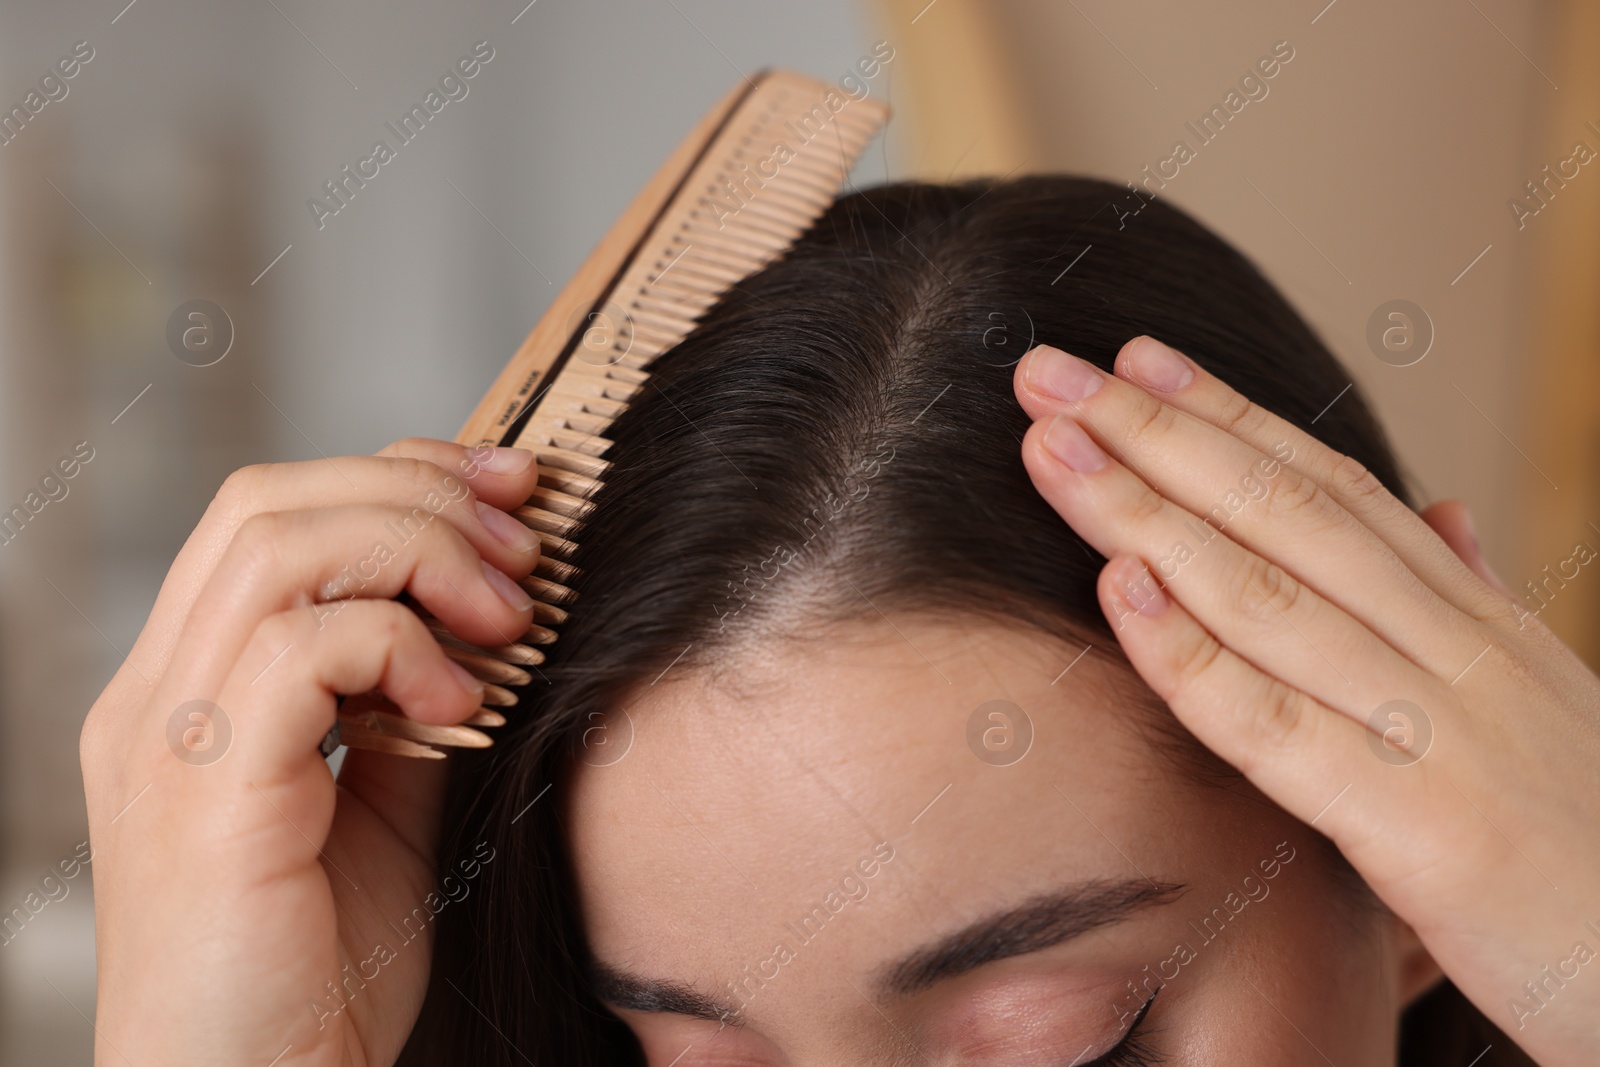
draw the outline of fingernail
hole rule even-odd
[[[1073,418],[1065,415],[1055,415],[1045,433],[1041,442],[1049,452],[1072,470],[1084,473],[1094,472],[1105,467],[1109,458]]]
[[[1036,391],[1069,402],[1079,402],[1092,394],[1102,386],[1104,375],[1098,368],[1087,362],[1053,347],[1041,345],[1031,351],[1025,375],[1026,382]]]
[[[520,612],[531,608],[534,602],[530,596],[513,580],[497,568],[485,561],[482,564],[486,579],[500,597],[514,610]]]
[[[519,521],[499,509],[478,500],[476,507],[477,514],[484,527],[498,540],[519,553],[531,552],[539,543],[538,535]]]
[[[1133,612],[1147,618],[1153,618],[1166,610],[1170,602],[1159,582],[1146,566],[1133,562],[1123,563],[1123,572],[1125,576],[1131,573],[1131,577],[1124,577],[1118,591],[1122,600]]]
[[[1196,377],[1193,365],[1179,352],[1150,337],[1143,337],[1129,349],[1126,364],[1127,376],[1142,385],[1159,392],[1170,393],[1187,386]]]
[[[447,659],[446,663],[455,679],[467,693],[476,697],[481,695],[484,691],[484,684],[464,668],[453,660]]]
[[[534,460],[534,455],[529,449],[486,446],[467,450],[470,465],[478,470],[499,475],[510,475],[523,473]]]

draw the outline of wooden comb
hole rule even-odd
[[[728,290],[778,257],[829,207],[858,156],[888,120],[888,106],[870,98],[854,99],[837,86],[790,71],[765,71],[735,87],[702,118],[623,213],[543,315],[462,428],[457,443],[523,447],[534,452],[539,470],[537,487],[525,505],[511,513],[540,535],[542,557],[534,573],[520,583],[535,600],[532,628],[519,641],[500,648],[478,648],[461,641],[423,612],[445,653],[486,684],[485,704],[510,708],[518,699],[509,687],[527,684],[544,655],[535,647],[553,642],[575,595],[569,586],[573,543],[608,467],[606,430],[649,380],[648,365],[691,332],[696,319]],[[444,758],[443,747],[488,747],[492,739],[473,727],[503,725],[505,715],[486,706],[460,726],[435,726],[408,720],[380,693],[366,693],[345,699],[323,751],[338,744],[420,758]]]

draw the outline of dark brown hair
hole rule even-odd
[[[513,724],[490,751],[456,758],[441,869],[486,844],[495,851],[469,895],[440,914],[432,986],[403,1063],[585,1067],[643,1062],[630,1032],[597,1001],[586,980],[586,950],[568,871],[560,785],[584,730],[671,663],[712,665],[731,643],[796,614],[833,619],[861,614],[868,599],[884,610],[958,609],[1018,620],[1115,646],[1093,590],[1103,561],[1036,494],[1020,462],[1019,443],[1029,421],[1012,396],[1012,367],[1032,343],[1050,343],[1108,368],[1124,342],[1143,332],[1175,346],[1250,398],[1367,466],[1401,500],[1408,494],[1378,425],[1336,360],[1270,283],[1239,253],[1182,212],[1096,180],[1040,175],[1010,182],[887,185],[842,198],[784,258],[741,284],[707,313],[694,333],[656,363],[653,382],[612,428],[614,469],[596,498],[595,520],[580,534],[578,605]],[[1429,1033],[1509,1047],[1448,985],[1431,998]],[[1441,1062],[1427,1057],[1412,1032],[1405,1065]]]

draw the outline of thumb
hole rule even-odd
[[[1464,503],[1456,500],[1444,500],[1431,505],[1420,512],[1420,517],[1473,572],[1506,597],[1515,600],[1515,596],[1489,565],[1481,551],[1469,510]]]

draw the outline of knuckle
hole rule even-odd
[[[353,627],[363,647],[391,654],[396,650],[419,644],[432,638],[422,620],[409,608],[394,601],[379,599],[354,599],[341,604],[338,625]],[[319,620],[316,631],[322,628]]]
[[[467,501],[474,495],[452,471],[431,461],[414,457],[399,457],[390,461],[392,475],[409,495],[416,495],[430,511],[439,511],[452,504]]]
[[[1341,500],[1357,504],[1362,504],[1384,495],[1387,491],[1377,477],[1362,464],[1349,456],[1339,455],[1329,472],[1328,479],[1333,493]]]
[[[1182,646],[1175,651],[1174,658],[1175,695],[1191,692],[1204,687],[1203,681],[1214,673],[1220,662],[1223,650],[1221,644],[1202,628],[1197,626],[1192,628]]]
[[[1239,614],[1248,619],[1265,624],[1275,624],[1293,612],[1301,599],[1304,587],[1280,566],[1258,556],[1251,554],[1240,570],[1239,580],[1235,593],[1235,603]]]
[[[403,504],[383,509],[389,527],[404,532],[406,540],[396,548],[395,557],[404,561],[403,566],[414,569],[420,566],[441,566],[447,569],[469,566],[479,557],[463,534],[444,517],[445,507],[419,502],[408,506]]]
[[[1171,432],[1177,417],[1177,411],[1153,397],[1141,393],[1137,397],[1125,423],[1120,428],[1120,434],[1126,441],[1146,446],[1158,445]]]
[[[1267,412],[1236,391],[1228,389],[1222,405],[1215,415],[1213,421],[1220,429],[1234,436],[1249,440],[1264,425],[1268,417]]]
[[[1493,642],[1482,662],[1473,667],[1474,671],[1482,670],[1486,676],[1509,678],[1515,691],[1525,694],[1548,693],[1552,687],[1549,672],[1540,661],[1548,662],[1545,658],[1548,653],[1565,651],[1565,647],[1555,633],[1546,627],[1531,647]],[[1561,697],[1551,694],[1559,704]]]
[[[1126,509],[1126,517],[1135,527],[1154,522],[1162,513],[1167,505],[1163,497],[1153,490],[1141,483],[1128,501]]]
[[[1246,705],[1247,727],[1254,741],[1273,749],[1285,747],[1299,731],[1304,720],[1306,709],[1306,700],[1299,692],[1280,682],[1272,681],[1258,699],[1250,702]]]
[[[225,478],[217,493],[217,500],[228,506],[238,508],[257,496],[271,476],[272,464],[263,463],[250,465],[236,469]]]
[[[436,546],[451,540],[451,534],[455,532],[448,522],[442,520],[437,510],[420,503],[401,504],[387,510],[393,515],[391,520],[396,527],[416,531],[419,544],[429,546],[428,551],[437,551]]]
[[[415,457],[402,455],[391,458],[388,464],[388,468],[392,476],[398,481],[409,485],[424,483],[436,479],[442,472],[435,464]]]
[[[1291,518],[1302,520],[1309,517],[1332,521],[1340,507],[1316,482],[1302,473],[1283,467],[1269,485],[1267,500],[1268,513],[1274,518]]]
[[[421,622],[411,610],[394,601],[366,601],[367,625],[376,639],[382,644],[391,646],[399,643],[414,630],[421,627]]]
[[[416,436],[410,436],[390,443],[376,453],[376,456],[394,458],[410,456],[423,451],[435,443],[429,439]]]

